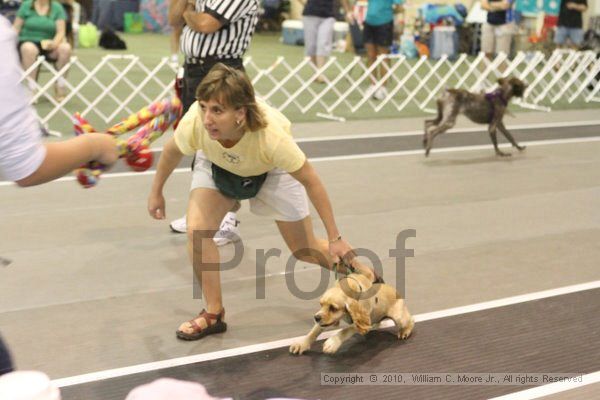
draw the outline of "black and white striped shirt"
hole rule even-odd
[[[225,58],[241,58],[249,45],[251,37],[254,32],[258,20],[259,0],[196,0],[196,10],[210,14],[222,23],[222,27],[214,33],[206,34],[194,31],[186,25],[183,29],[180,41],[180,47],[186,58],[204,58],[208,57]]]

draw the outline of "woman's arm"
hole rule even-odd
[[[97,161],[105,165],[110,166],[115,163],[118,158],[117,146],[114,137],[111,135],[99,133],[92,133],[81,135],[65,141],[45,144],[46,150],[46,155],[41,165],[31,175],[15,182],[20,186],[24,187],[37,185],[51,181],[58,178],[91,161]]]
[[[511,2],[505,0],[497,2],[490,2],[487,0],[482,0],[481,2],[481,6],[484,10],[489,11],[500,11],[509,9],[511,6]]]
[[[297,171],[290,174],[296,179],[306,188],[308,196],[318,213],[326,229],[329,242],[329,249],[331,254],[335,257],[343,258],[345,255],[351,254],[352,248],[341,236],[336,224],[330,200],[326,190],[321,180],[309,161],[305,161],[304,165]]]
[[[165,208],[165,203],[163,193],[164,186],[167,180],[174,170],[179,164],[183,156],[176,144],[174,138],[170,138],[165,144],[160,158],[157,167],[156,173],[153,182],[150,195],[148,201],[148,211],[151,217],[158,219],[163,219],[166,217]]]
[[[177,27],[181,27],[185,24],[185,20],[183,18],[183,13],[187,7],[188,0],[170,0],[168,8],[168,21],[171,26],[175,28]]]
[[[208,13],[202,12],[200,13],[196,12],[195,7],[192,3],[188,3],[187,9],[183,12],[183,18],[188,26],[195,31],[207,34],[213,33],[220,29],[224,25],[216,18]]]
[[[57,20],[56,23],[56,33],[53,39],[52,40],[51,48],[48,50],[53,50],[57,48],[64,41],[66,33],[66,24],[65,20]]]
[[[18,36],[19,35],[24,23],[24,20],[20,17],[16,17],[13,23],[13,28],[16,32]]]
[[[349,0],[341,0],[342,5],[345,11],[346,19],[348,23],[353,24],[355,20],[352,8],[349,2]]]
[[[587,9],[587,5],[583,4],[579,4],[574,2],[567,2],[566,7],[569,9],[578,11],[582,13],[586,11]]]

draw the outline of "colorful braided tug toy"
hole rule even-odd
[[[158,138],[174,123],[180,118],[182,111],[182,103],[176,96],[170,100],[166,99],[162,101],[155,102],[108,129],[106,132],[116,136],[122,135],[140,126],[137,132],[126,140],[118,139],[117,144],[120,158],[124,158],[129,166],[135,171],[141,172],[150,168],[153,162],[152,152],[149,148],[150,144]],[[95,186],[106,167],[98,162],[90,162],[75,171],[79,183],[86,188]],[[74,116],[74,126],[75,134],[79,135],[97,131],[77,112]]]

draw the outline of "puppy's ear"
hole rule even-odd
[[[499,78],[497,81],[497,82],[500,86],[504,86],[506,82],[506,78]]]
[[[351,317],[358,331],[361,335],[365,335],[371,328],[371,323],[370,316],[366,309],[361,306],[359,302],[353,299],[348,299],[345,305],[347,311]]]

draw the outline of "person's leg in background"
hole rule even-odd
[[[39,44],[29,41],[19,42],[19,52],[21,60],[21,64],[24,71],[28,70],[35,62],[37,58],[41,53],[41,49]],[[37,69],[30,72],[28,76],[30,80],[28,80],[28,86],[31,92],[35,92],[36,87],[35,82],[37,79],[37,74],[38,72]]]
[[[335,20],[332,16],[331,18],[322,18],[318,28],[317,34],[316,55],[316,64],[317,68],[323,67],[331,53],[333,44],[333,36]],[[322,75],[320,75],[316,82],[325,83],[327,79]]]
[[[64,42],[59,45],[57,49],[48,54],[48,58],[55,60],[55,67],[58,72],[68,63],[71,56],[72,51],[71,44]],[[65,82],[66,73],[57,79],[56,86],[55,85],[56,98],[59,102],[63,100],[66,94],[65,91]]]
[[[498,55],[501,52],[505,54],[508,58],[499,67],[500,72],[503,72],[508,66],[511,53],[512,44],[514,35],[516,31],[516,26],[513,22],[499,26],[497,30],[496,39],[496,51]]]
[[[509,58],[511,54],[512,41],[515,31],[515,25],[512,23],[499,26],[496,38],[496,49],[497,53],[504,52]]]
[[[319,27],[323,18],[318,17],[314,16],[303,16],[304,43],[305,49],[305,55],[311,59],[311,61],[315,67],[319,68],[317,57],[317,44]],[[315,80],[318,82],[322,82],[322,78],[320,76]]]
[[[372,26],[365,22],[363,29],[363,37],[365,49],[367,57],[367,66],[369,67],[376,61],[378,52],[377,51],[376,39],[374,30],[374,26]],[[373,69],[371,76],[371,84],[367,93],[369,95],[374,97],[376,93],[376,87],[375,85],[378,80],[377,73],[377,69]]]
[[[495,26],[487,23],[484,23],[482,27],[481,38],[481,51],[485,53],[486,57],[491,60],[494,56],[495,48]]]
[[[580,49],[584,39],[584,34],[583,29],[579,28],[570,28],[568,29],[569,33],[569,37],[571,41],[572,45],[573,50],[578,50]]]
[[[554,42],[556,44],[557,48],[563,48],[565,45],[566,41],[568,37],[568,31],[566,27],[561,26],[557,26],[555,31]]]
[[[377,42],[377,55],[386,55],[390,53],[390,48],[393,42],[393,32],[394,26],[392,21],[391,23],[379,26],[378,29]],[[390,60],[386,59],[379,65],[379,79],[384,80],[382,85],[376,92],[374,97],[378,100],[382,100],[386,98],[388,94],[386,88],[387,82],[384,78],[388,71]]]

